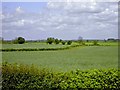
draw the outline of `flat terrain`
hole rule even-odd
[[[24,44],[3,44],[2,47],[4,49],[10,49],[8,48],[12,49],[11,48],[17,49],[28,48],[33,48],[31,49],[38,48],[56,48],[65,47],[69,45],[64,45],[60,44],[56,45],[56,44],[49,45],[45,43],[26,43]]]
[[[6,61],[12,63],[18,63],[29,64],[27,65],[33,64],[40,67],[46,67],[53,70],[60,71],[69,71],[77,69],[89,69],[106,68],[117,68],[118,66],[118,47],[116,46],[85,46],[83,47],[77,47],[66,50],[56,51],[25,51],[7,52],[2,52],[2,57],[3,61]],[[55,46],[57,46],[56,44]],[[4,46],[3,48],[5,48]],[[54,45],[53,46],[54,48]],[[17,49],[17,46],[16,47]],[[22,46],[21,47],[22,49]]]
[[[61,48],[61,47],[69,47],[70,45],[62,45],[62,44],[58,44],[57,46],[56,44],[52,44],[52,45],[46,44],[46,43],[40,43],[39,41],[38,43],[25,43],[25,44],[2,44],[2,47],[3,49],[13,49],[14,48],[14,49],[22,49],[22,48],[32,48],[33,50],[34,48]],[[100,45],[111,45],[111,46],[116,46],[118,43],[114,43],[114,42],[99,42],[98,44],[100,44]],[[92,45],[93,44],[93,42],[86,42],[86,44]],[[72,45],[78,45],[78,43],[73,42]],[[1,44],[0,44],[1,45]],[[1,46],[0,47],[1,47]]]

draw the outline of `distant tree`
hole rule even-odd
[[[12,40],[13,44],[18,44],[18,38],[14,39],[16,40]]]
[[[0,37],[0,40],[3,44],[4,42],[4,38],[2,37]]]
[[[104,39],[104,42],[106,42],[108,41]]]
[[[108,38],[107,41],[113,42],[117,41],[113,38]]]
[[[83,38],[80,36],[79,35],[78,42],[79,44],[83,44]]]
[[[93,43],[93,45],[98,45],[98,40],[94,40]]]
[[[25,43],[25,39],[22,37],[18,37],[17,42],[18,40],[18,44],[22,44]]]
[[[21,44],[25,43],[25,39],[23,37],[19,37],[12,41],[14,44]]]
[[[78,40],[83,40],[83,38],[84,37],[80,36],[79,35]]]
[[[58,40],[61,42],[62,42],[62,39]]]
[[[59,44],[60,42],[60,40],[56,39],[54,40],[55,44]]]
[[[66,42],[65,41],[61,41],[62,45],[65,45]]]
[[[54,42],[54,38],[50,37],[48,39],[47,37],[47,42],[48,44],[52,44]]]
[[[89,42],[89,40],[86,40],[86,42]]]
[[[67,44],[67,45],[71,45],[72,43],[72,41],[68,41]]]

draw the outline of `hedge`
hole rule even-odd
[[[61,50],[69,49],[69,47],[65,47],[63,48],[38,48],[32,49],[34,48],[28,48],[16,49],[4,49],[0,50],[1,51],[5,52],[14,51],[48,51]]]
[[[111,46],[109,45],[95,45],[89,44],[91,45],[88,44],[84,44],[86,45],[73,45],[65,47],[53,48],[21,48],[23,49],[18,48],[14,49],[16,48],[10,48],[4,49],[0,49],[0,51],[6,52],[15,51],[53,51],[60,50],[64,50],[76,47],[83,46]]]
[[[2,76],[3,80],[2,85],[2,90],[10,90],[8,89],[17,90],[74,90],[72,89],[77,90],[83,88],[93,88],[108,89],[112,88],[115,89],[119,89],[119,85],[120,81],[118,77],[118,70],[116,69],[103,69],[85,70],[86,71],[79,70],[68,72],[53,72],[46,69],[39,69],[37,68],[33,65],[29,66],[25,65],[23,65],[4,63],[2,67]]]
[[[15,49],[11,48],[7,49],[0,49],[0,51],[6,52],[13,51],[49,51],[62,50],[70,49],[71,48],[81,46],[79,45],[70,45],[72,46],[58,48],[29,48]]]

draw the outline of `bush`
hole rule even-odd
[[[93,43],[93,45],[99,45],[97,40],[94,40]]]
[[[72,41],[68,41],[67,44],[67,45],[71,45],[72,43]]]
[[[57,39],[54,40],[55,44],[59,44],[61,42]]]
[[[47,42],[48,44],[52,44],[54,42],[54,38],[50,37],[51,38],[47,38]]]
[[[66,42],[65,41],[61,41],[62,45],[65,45]]]
[[[25,39],[23,37],[19,37],[14,40],[13,41],[14,44],[21,44],[25,43]]]
[[[100,89],[113,88],[118,89],[120,81],[118,75],[118,70],[116,69],[99,69],[89,70],[83,71],[79,70],[68,72],[63,73],[61,72],[55,73],[57,72],[50,72],[49,70],[45,69],[39,69],[34,66],[35,65],[30,66],[24,65],[20,64],[22,65],[15,64],[3,63],[2,70],[2,76],[3,80],[2,85],[2,90],[7,90],[11,89],[18,90],[16,89],[27,90],[35,89],[40,90],[44,90],[48,89],[50,90],[55,89],[60,90],[65,89],[70,90],[68,89],[73,89],[77,90],[83,88],[102,88]]]

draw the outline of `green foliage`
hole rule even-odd
[[[110,88],[118,89],[120,81],[118,75],[118,70],[116,69],[100,69],[88,70],[84,71],[78,70],[64,73],[60,72],[56,73],[57,72],[50,72],[49,70],[45,69],[40,69],[36,68],[33,64],[32,66],[13,64],[4,63],[2,67],[2,76],[3,80],[2,85],[2,89],[5,90],[13,89],[16,90],[16,89],[27,90],[35,89],[40,90],[49,90],[47,89],[51,90],[55,89],[60,90],[66,89],[68,90],[73,89],[77,90],[83,88],[99,88],[103,89]]]
[[[21,44],[25,43],[25,39],[23,37],[19,37],[14,40],[13,41],[14,44]]]
[[[71,45],[72,43],[72,41],[68,41],[67,44],[67,45]]]
[[[80,44],[78,45],[85,45],[85,41],[81,40],[76,41]]]
[[[18,39],[17,39],[19,44],[21,44],[25,43],[25,39],[22,37],[18,37]]]
[[[12,41],[13,43],[14,44],[18,44],[18,40],[16,39]]]
[[[50,37],[51,38],[47,38],[47,42],[48,44],[52,44],[54,42],[54,38]]]
[[[94,40],[93,43],[93,45],[99,45],[97,40]]]
[[[65,41],[61,41],[62,45],[65,45],[66,42]]]
[[[54,40],[55,44],[59,44],[60,42],[60,40],[56,39]]]
[[[65,50],[71,48],[69,47],[63,47],[59,48],[36,48],[32,49],[34,48],[29,48],[17,49],[9,49],[11,48],[7,49],[0,49],[0,51],[8,52],[11,51],[48,51],[61,50]],[[72,47],[72,46],[71,45],[71,47]]]

